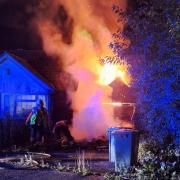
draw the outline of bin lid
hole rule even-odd
[[[107,129],[107,132],[113,132],[111,131],[122,129],[119,127],[111,127]]]
[[[139,133],[139,131],[134,129],[124,129],[123,128],[115,130],[111,133],[114,134],[123,134],[121,133],[125,134],[134,133]]]

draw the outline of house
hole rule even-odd
[[[45,79],[34,69],[23,59],[13,54],[5,52],[0,55],[0,119],[6,118],[7,116],[16,119],[24,119],[33,107],[35,106],[38,99],[42,99],[45,103],[45,106],[50,113],[51,101],[51,96],[54,90],[53,86]]]

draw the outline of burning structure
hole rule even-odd
[[[112,40],[112,33],[116,32],[116,29],[123,30],[124,24],[116,24],[116,16],[112,9],[113,3],[121,6],[124,11],[126,8],[126,1],[122,0],[111,0],[107,2],[92,0],[81,1],[79,0],[71,1],[69,0],[65,1],[59,0],[51,1],[41,0],[36,6],[29,4],[27,8],[28,13],[32,13],[36,15],[31,19],[31,25],[38,34],[42,42],[43,49],[47,55],[56,61],[56,67],[59,67],[61,73],[57,73],[55,81],[57,89],[61,89],[65,90],[68,97],[65,101],[66,104],[71,104],[73,111],[73,125],[71,129],[73,136],[77,139],[90,139],[98,137],[104,134],[106,130],[105,129],[112,126],[117,126],[114,116],[118,117],[119,107],[105,104],[116,101],[125,102],[130,102],[116,98],[118,93],[124,99],[123,95],[116,89],[122,90],[124,86],[125,91],[128,89],[131,81],[128,71],[128,66],[124,60],[120,60],[119,63],[110,63],[108,57],[113,57],[113,53],[108,45]],[[117,87],[116,81],[120,83],[121,87]],[[128,41],[122,40],[124,44],[128,44]],[[125,118],[120,118],[123,123]],[[61,105],[59,105],[59,109],[62,109]],[[121,109],[125,107],[122,105]],[[57,108],[59,103],[58,99]]]
[[[64,72],[69,73],[74,81],[72,81],[64,76],[59,76],[59,84],[63,84],[68,94],[69,99],[72,103],[72,107],[74,111],[73,118],[73,125],[71,129],[73,135],[77,140],[84,139],[91,139],[101,136],[105,133],[105,129],[111,126],[117,126],[117,122],[114,121],[113,113],[114,106],[106,106],[102,103],[111,103],[112,87],[108,85],[118,78],[128,87],[130,83],[130,77],[128,74],[128,66],[124,60],[120,60],[120,64],[106,62],[102,63],[100,58],[113,57],[113,54],[108,45],[112,40],[112,33],[118,29],[122,31],[124,24],[120,24],[117,28],[116,20],[116,16],[112,9],[113,4],[119,4],[124,10],[126,7],[126,1],[120,1],[112,0],[107,2],[99,1],[92,1],[88,0],[83,2],[78,0],[72,1],[69,0],[65,1],[57,0],[49,3],[43,1],[36,10],[37,17],[34,19],[33,23],[38,31],[43,43],[44,51],[49,55],[58,59],[59,66],[61,66]],[[58,19],[59,15],[63,16],[63,21]],[[76,88],[74,90],[74,84],[77,84]],[[65,31],[61,30],[65,27]],[[128,43],[124,39],[124,43]]]

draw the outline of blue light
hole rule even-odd
[[[10,116],[14,118],[23,118],[31,109],[35,104],[38,99],[43,99],[47,108],[49,109],[50,99],[50,95],[53,91],[53,88],[45,82],[36,74],[35,74],[33,69],[27,67],[17,59],[7,53],[4,53],[0,58],[0,113],[0,118],[4,118],[8,116],[9,117]]]

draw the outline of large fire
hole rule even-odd
[[[90,139],[103,135],[108,127],[117,125],[113,117],[113,106],[104,107],[102,102],[111,102],[110,95],[111,97],[112,89],[109,85],[115,79],[120,78],[125,84],[129,85],[130,79],[127,72],[127,66],[125,65],[107,63],[102,64],[97,60],[101,57],[106,56],[112,56],[113,54],[107,45],[112,41],[112,33],[116,32],[117,28],[122,30],[124,25],[122,24],[117,26],[115,13],[112,10],[112,5],[116,4],[120,5],[122,9],[126,8],[126,0],[110,0],[106,1],[88,0],[53,0],[48,8],[48,12],[39,11],[35,23],[36,26],[42,39],[43,47],[47,54],[58,57],[59,66],[62,66],[63,70],[71,74],[74,79],[79,83],[76,91],[72,92],[71,88],[67,87],[66,89],[72,102],[72,108],[74,109],[73,120],[73,125],[71,132],[76,139],[81,139],[85,138]],[[72,42],[68,43],[64,42],[64,33],[59,28],[63,25],[70,28]],[[59,8],[63,6],[67,13],[68,14],[64,21],[66,21],[57,23],[57,15],[59,12]],[[62,81],[60,77],[58,81]]]
[[[129,83],[129,75],[127,74],[127,70],[121,66],[116,64],[108,63],[104,64],[104,65],[100,71],[99,79],[99,83],[103,85],[108,85],[112,82],[117,78],[121,79],[127,86]]]

